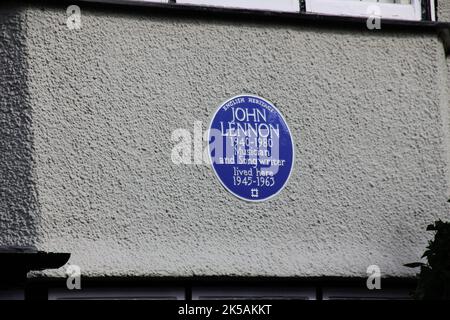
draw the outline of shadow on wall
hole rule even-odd
[[[0,245],[29,246],[35,243],[38,218],[37,209],[37,199],[33,185],[33,141],[31,108],[27,104],[25,41],[21,32],[25,24],[23,11],[2,6],[0,14],[0,144]]]

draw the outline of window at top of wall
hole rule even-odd
[[[417,21],[422,20],[422,8],[421,3],[425,3],[429,2],[434,8],[434,0],[424,1],[426,0],[305,0],[306,10],[308,12],[328,15],[341,16],[353,16],[358,17],[379,16],[385,19],[413,20]],[[435,20],[433,15],[430,20]]]
[[[188,4],[193,5],[212,6],[216,7],[237,8],[243,9],[264,10],[286,12],[300,12],[300,0],[176,0],[176,4]]]
[[[435,12],[436,0],[135,0],[135,1],[159,3],[174,3],[182,5],[205,6],[228,8],[259,10],[297,13],[304,12],[325,15],[355,17],[361,17],[378,16],[384,19],[404,20],[421,21],[424,15],[426,20],[436,21]],[[125,2],[128,0],[95,0],[102,2]]]

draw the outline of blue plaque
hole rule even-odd
[[[294,159],[294,147],[291,133],[284,118],[278,109],[270,102],[260,97],[249,95],[241,95],[229,99],[219,107],[214,115],[209,128],[209,153],[212,166],[221,183],[229,192],[243,200],[255,202],[267,200],[276,195],[284,188],[292,171]]]

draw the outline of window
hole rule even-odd
[[[399,300],[412,299],[411,294],[418,284],[414,278],[394,278],[382,280],[382,288],[378,290],[367,290],[365,278],[341,279],[337,278],[333,280],[323,279],[301,279],[297,278],[287,279],[227,279],[217,280],[205,278],[189,279],[181,279],[131,278],[112,278],[92,279],[86,276],[82,281],[82,290],[67,290],[65,278],[34,278],[26,280],[25,299],[35,300],[39,299],[58,300],[115,300],[119,299],[130,300],[224,300],[348,300]],[[24,299],[23,290],[17,293],[10,290],[4,291],[0,287],[0,298],[14,299]]]
[[[281,299],[286,300],[316,300],[316,291],[314,287],[257,287],[247,286],[227,287],[219,286],[217,287],[194,287],[192,290],[192,299],[195,300],[271,300],[277,300]]]
[[[365,17],[372,15],[379,15],[383,18],[388,19],[413,20],[417,21],[422,20],[421,0],[305,0],[306,8],[307,12],[330,15],[346,16]],[[431,2],[434,8],[434,1],[432,0]]]
[[[296,13],[303,12],[326,15],[337,16],[358,17],[379,16],[385,19],[418,21],[422,20],[422,13],[426,16],[425,20],[436,21],[436,0],[133,0],[94,0],[98,2],[123,3],[167,3],[184,5],[203,6],[242,9],[274,11]]]
[[[220,7],[235,8],[247,9],[262,10],[277,11],[286,12],[300,12],[300,0],[176,0],[176,3],[181,4],[188,4],[210,6]]]
[[[412,300],[411,292],[415,289],[407,286],[399,287],[392,287],[384,288],[381,290],[368,290],[364,288],[358,287],[328,287],[322,288],[323,292],[323,300]]]
[[[69,290],[66,288],[48,288],[48,300],[185,300],[185,288],[167,287],[93,287],[88,287],[81,290]]]

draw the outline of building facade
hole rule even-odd
[[[420,14],[419,21],[381,19],[381,29],[368,30],[365,18],[354,18],[322,12],[308,13],[299,1],[299,12],[273,12],[188,6],[178,3],[129,2],[124,4],[32,1],[2,3],[0,21],[0,246],[33,247],[42,252],[70,252],[69,265],[79,265],[83,278],[171,278],[220,277],[300,279],[365,278],[368,266],[378,265],[383,277],[409,279],[416,273],[403,264],[419,260],[430,237],[425,226],[438,219],[448,219],[450,149],[448,32],[450,19],[450,1],[439,0],[432,15]],[[251,203],[238,199],[223,188],[203,155],[198,158],[198,140],[201,153],[208,145],[203,136],[217,107],[228,98],[244,93],[255,94],[273,102],[288,122],[295,146],[295,161],[289,182],[281,193],[267,202]],[[181,129],[191,134],[192,162],[174,163],[173,150],[179,141],[174,133]],[[65,279],[66,267],[32,273],[29,277]],[[81,9],[81,27],[70,28],[68,6],[75,4]],[[421,9],[432,3],[424,0]]]

